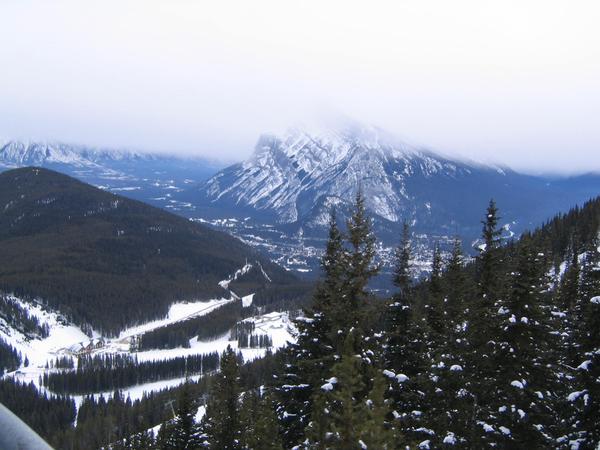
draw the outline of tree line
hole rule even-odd
[[[241,300],[236,300],[219,307],[205,315],[174,323],[145,333],[140,337],[138,347],[139,351],[154,349],[162,349],[182,347],[190,348],[189,340],[197,336],[199,340],[215,339],[220,336],[227,333],[242,317],[242,305]]]
[[[0,379],[0,402],[18,416],[41,436],[49,441],[58,430],[64,430],[71,427],[76,416],[75,402],[67,396],[40,394],[33,383],[28,384],[17,382],[10,378]]]
[[[195,415],[198,408],[207,401],[208,394],[216,380],[214,374],[207,373],[197,381],[189,380],[181,386],[144,394],[140,400],[132,400],[119,391],[107,396],[103,395],[97,396],[89,395],[84,398],[79,409],[76,424],[66,428],[56,429],[48,440],[56,449],[75,450],[86,450],[110,446],[114,449],[125,448],[151,449],[156,447],[155,436],[148,431],[159,424],[172,422],[180,408],[178,399],[186,395],[190,400],[189,405],[191,414]],[[240,353],[233,352],[233,357],[238,368],[239,375],[236,381],[242,391],[256,390],[270,380],[277,362],[276,356],[268,352],[265,358],[244,363]]]
[[[22,360],[22,356],[20,352],[15,349],[15,348],[0,337],[0,377],[6,372],[11,372],[19,368],[21,364]]]
[[[22,333],[29,338],[46,338],[50,332],[47,323],[41,324],[37,318],[29,313],[26,309],[21,307],[11,296],[0,293],[0,319],[3,319],[8,325]]]
[[[238,348],[270,348],[273,344],[272,339],[269,335],[263,334],[254,334],[255,328],[255,323],[250,321],[243,321],[238,323],[230,330],[230,340],[235,340],[238,344]]]
[[[41,379],[42,385],[56,393],[80,394],[84,393],[112,391],[130,386],[163,380],[184,377],[190,375],[211,372],[218,369],[219,357],[218,353],[214,353],[192,355],[162,360],[138,361],[136,357],[121,354],[111,355],[82,356],[78,358],[77,368],[73,370],[64,370],[49,372],[45,372]]]

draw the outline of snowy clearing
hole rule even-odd
[[[170,307],[167,317],[164,319],[157,320],[140,325],[132,327],[122,331],[119,336],[119,340],[144,333],[174,323],[195,317],[203,316],[224,305],[235,300],[233,297],[228,299],[224,298],[193,302],[181,302],[173,303]]]
[[[265,356],[267,348],[238,348],[238,340],[231,340],[229,332],[210,340],[200,341],[197,337],[190,339],[190,348],[179,348],[138,352],[130,352],[129,338],[158,328],[194,317],[202,316],[236,299],[234,297],[209,300],[204,302],[179,302],[172,304],[167,317],[129,328],[121,332],[118,338],[104,338],[94,331],[91,338],[78,327],[68,323],[60,314],[44,309],[39,305],[11,296],[12,300],[49,328],[49,337],[42,339],[38,338],[30,339],[0,319],[0,336],[29,359],[29,367],[22,365],[18,370],[4,375],[27,383],[32,382],[42,391],[48,391],[40,385],[40,378],[50,369],[45,369],[46,364],[57,357],[71,355],[76,363],[78,352],[89,354],[131,354],[136,356],[138,361],[165,360],[180,357],[216,352],[221,353],[229,346],[241,352],[245,361],[250,361]],[[243,322],[253,322],[255,325],[254,334],[267,335],[273,340],[270,350],[275,351],[295,340],[296,329],[287,312],[275,312],[248,318]],[[186,378],[175,378],[128,387],[121,389],[124,396],[135,400],[141,398],[145,392],[157,391],[182,384]],[[112,397],[112,392],[94,392],[94,396]],[[85,396],[76,394],[74,398],[78,407]],[[249,307],[253,298],[252,294],[244,298]],[[197,380],[201,375],[196,375],[190,378]],[[89,346],[90,342],[98,347]]]

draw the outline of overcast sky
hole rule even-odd
[[[46,139],[85,144],[204,155],[236,161],[249,156],[260,132],[280,130],[299,121],[309,120],[319,110],[337,111],[445,153],[507,164],[525,171],[565,171],[600,170],[600,4],[599,0],[405,1],[213,1],[54,1],[0,0],[0,139]]]

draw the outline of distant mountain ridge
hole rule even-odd
[[[260,137],[253,154],[247,161],[227,168],[204,183],[200,191],[207,201],[219,204],[224,203],[250,208],[276,215],[279,223],[288,223],[314,219],[319,216],[322,208],[347,201],[353,197],[359,185],[368,199],[368,207],[372,213],[390,222],[396,222],[409,217],[405,212],[411,207],[415,193],[409,191],[411,178],[429,179],[439,176],[456,179],[470,175],[473,169],[464,164],[439,157],[430,152],[411,147],[390,137],[374,127],[334,130],[323,135],[314,135],[295,127],[282,137],[264,135]]]
[[[288,269],[304,273],[316,273],[329,212],[334,205],[340,218],[347,217],[357,188],[363,189],[378,238],[382,241],[380,256],[387,267],[399,238],[402,221],[408,221],[414,233],[418,266],[426,270],[433,243],[437,241],[444,245],[457,235],[463,238],[467,252],[480,235],[480,218],[490,198],[497,200],[507,237],[535,227],[554,215],[600,194],[600,175],[592,174],[567,178],[535,176],[518,173],[509,168],[453,159],[424,148],[406,143],[380,128],[345,120],[316,126],[297,126],[280,135],[266,134],[259,138],[252,155],[244,161],[222,169],[209,161],[123,151],[101,150],[62,144],[14,143],[0,147],[0,170],[38,161],[42,166],[70,175],[104,190],[141,200],[235,235],[248,244],[268,252],[271,258]]]
[[[501,221],[507,238],[538,226],[550,217],[600,194],[600,176],[595,174],[568,178],[552,178],[522,174],[508,168],[449,158],[427,149],[405,143],[380,128],[351,122],[331,127],[295,127],[280,135],[264,135],[259,138],[253,153],[247,160],[224,169],[197,186],[187,186],[177,197],[194,205],[196,213],[220,228],[228,230],[253,245],[267,249],[277,261],[292,270],[315,273],[330,209],[335,206],[341,219],[348,216],[357,190],[362,188],[368,210],[373,218],[376,235],[382,242],[379,254],[386,267],[390,266],[394,247],[398,243],[403,221],[410,223],[415,239],[415,256],[422,270],[427,270],[434,242],[447,246],[454,236],[461,236],[468,252],[481,233],[481,217],[490,199],[494,197],[500,209]]]
[[[314,134],[310,131],[294,128],[281,136],[264,135],[259,138],[254,154],[244,162],[228,167],[200,185],[197,195],[197,203],[222,208],[239,208],[249,212],[271,216],[279,223],[295,223],[303,225],[324,225],[323,212],[335,204],[348,204],[360,186],[366,196],[368,208],[378,219],[392,224],[407,220],[420,229],[460,228],[468,220],[461,220],[459,209],[469,209],[477,205],[478,213],[492,196],[507,209],[511,219],[539,220],[550,216],[552,211],[563,209],[552,205],[547,208],[539,197],[547,194],[560,195],[560,190],[543,178],[524,175],[505,168],[449,159],[431,151],[411,146],[396,139],[378,128],[353,124],[339,129],[327,130],[321,134]],[[515,200],[522,197],[526,205]],[[476,217],[468,214],[470,222]]]
[[[82,168],[86,167],[91,168],[99,167],[110,161],[127,161],[156,160],[158,155],[140,153],[127,150],[103,149],[73,145],[57,142],[35,142],[9,141],[0,145],[0,163],[6,167],[41,166],[53,164],[62,164]]]
[[[187,185],[196,184],[216,173],[222,166],[218,162],[201,158],[183,157],[154,153],[146,153],[128,150],[99,148],[55,142],[30,141],[24,142],[12,140],[0,144],[0,171],[21,167],[36,166],[58,171],[74,177],[100,188],[117,193],[127,193],[127,196],[175,211],[190,209],[190,205],[181,204],[173,199],[173,193],[183,189]]]

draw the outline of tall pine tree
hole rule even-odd
[[[406,439],[416,439],[415,431],[421,428],[426,392],[424,386],[428,384],[427,374],[430,358],[428,354],[426,323],[416,313],[412,292],[410,229],[405,221],[403,228],[402,238],[396,253],[395,268],[393,282],[398,289],[391,301],[386,312],[387,327],[386,332],[387,340],[384,353],[384,366],[389,385],[387,392],[394,419],[394,428]]]
[[[495,441],[504,447],[541,448],[552,445],[554,432],[551,426],[555,418],[554,406],[556,385],[551,381],[556,378],[550,369],[549,344],[550,336],[546,318],[540,307],[545,287],[539,252],[533,247],[530,235],[525,234],[521,240],[516,257],[516,264],[510,275],[512,279],[510,296],[500,305],[501,329],[498,335],[492,337],[498,342],[495,360],[498,367],[495,394],[485,399],[497,411],[485,421],[496,426],[494,433],[489,433],[489,441]]]
[[[321,260],[323,278],[318,284],[312,303],[296,321],[298,332],[296,342],[289,345],[284,351],[284,366],[277,379],[278,415],[282,424],[285,447],[290,447],[299,443],[309,422],[312,412],[312,398],[316,388],[320,386],[334,362],[336,336],[339,323],[333,324],[347,315],[342,306],[342,299],[346,295],[344,273],[348,256],[343,244],[343,237],[338,227],[335,211],[332,210],[329,221],[329,235],[325,253]]]
[[[493,413],[487,400],[495,385],[497,374],[495,355],[498,349],[494,337],[498,335],[500,325],[497,313],[498,305],[497,301],[503,288],[501,282],[503,278],[501,273],[500,242],[501,232],[498,228],[498,211],[494,200],[490,200],[483,223],[482,236],[483,244],[479,247],[480,253],[477,259],[478,279],[478,295],[470,301],[467,316],[467,343],[465,365],[467,383],[465,387],[466,393],[464,397],[470,397],[472,403],[468,412],[472,417],[472,421],[469,439],[471,445],[478,446],[489,445],[490,434],[487,421]]]
[[[342,331],[342,335],[347,334],[352,327],[360,327],[365,304],[370,295],[367,291],[367,286],[371,278],[377,274],[380,266],[374,263],[376,239],[372,231],[371,219],[366,212],[365,199],[360,188],[356,195],[353,213],[346,223],[349,248],[346,261],[347,266],[344,274],[345,288],[343,293],[338,299],[338,311],[343,313],[338,321],[334,323],[334,327]],[[343,345],[343,339],[337,343]]]
[[[234,450],[241,449],[241,427],[239,413],[239,397],[240,393],[238,357],[229,345],[221,356],[220,371],[216,376],[202,424],[202,428],[211,449]]]
[[[194,450],[202,448],[201,434],[198,426],[195,422],[195,415],[198,408],[192,396],[191,387],[187,381],[179,392],[177,401],[176,416],[172,421],[163,425],[159,439],[161,450]]]

